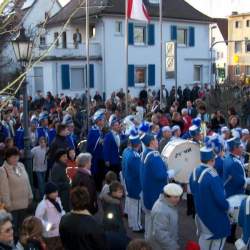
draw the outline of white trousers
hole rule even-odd
[[[127,202],[127,206],[128,222],[129,227],[132,228],[133,231],[138,231],[142,229],[141,220],[141,201],[139,200],[128,197],[126,197]]]
[[[145,240],[148,240],[150,235],[151,225],[151,211],[146,209],[144,210],[145,214],[145,232],[144,236]]]
[[[226,239],[227,238],[225,238],[214,240],[210,239],[212,240],[205,239],[207,238],[207,235],[202,233],[201,234],[199,238],[199,240],[200,250],[223,250],[224,248],[225,243]]]

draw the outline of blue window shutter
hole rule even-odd
[[[155,66],[154,64],[150,64],[149,66],[148,64],[148,86],[154,86],[155,84]]]
[[[148,24],[148,45],[154,45],[155,43],[155,28],[154,24]]]
[[[94,64],[90,64],[89,67],[89,80],[90,88],[94,88]]]
[[[129,45],[133,45],[134,43],[134,24],[133,23],[129,23],[128,26],[128,43]]]
[[[134,65],[128,65],[128,85],[129,87],[133,87],[134,85]]]
[[[177,40],[177,26],[173,25],[171,27],[171,40],[173,41]]]
[[[189,27],[189,45],[190,47],[194,47],[195,45],[195,28],[193,27]]]
[[[68,64],[63,64],[65,65],[61,65],[61,69],[62,85],[62,89],[70,89],[70,81],[69,66]]]

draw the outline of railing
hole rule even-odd
[[[47,52],[46,57],[80,57],[85,56],[87,55],[86,50],[85,43],[81,43],[77,44],[67,43],[65,47],[63,47],[61,43],[57,46],[53,46],[55,47],[51,50]],[[96,42],[97,43],[90,43],[89,48],[89,55],[92,56],[101,56],[101,44]],[[51,45],[40,45],[39,46],[34,48],[33,51],[35,57],[39,57],[43,55],[49,49]]]

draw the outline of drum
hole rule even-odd
[[[232,224],[233,223],[237,223],[238,221],[238,217],[241,204],[243,200],[247,197],[249,196],[242,194],[240,195],[234,195],[228,198],[227,200],[229,203],[230,207],[233,207],[234,209],[233,214],[230,215],[231,219]]]
[[[194,169],[195,168],[200,165],[200,149],[199,145],[191,141],[179,139],[178,140],[174,140],[169,142],[164,148],[162,152],[162,157],[165,162],[166,162],[169,169],[174,169],[176,174],[174,180],[180,183],[189,183],[189,178]]]

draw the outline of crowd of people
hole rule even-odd
[[[136,250],[181,249],[178,227],[178,205],[181,199],[187,200],[187,214],[196,218],[199,235],[199,243],[189,242],[186,249],[224,249],[225,241],[235,244],[236,238],[236,223],[230,223],[230,216],[235,211],[226,198],[246,193],[246,187],[250,182],[246,171],[250,150],[250,137],[248,129],[239,127],[240,118],[234,107],[230,107],[225,115],[219,110],[212,114],[208,113],[205,100],[209,90],[208,86],[200,87],[196,85],[191,89],[172,88],[169,93],[164,86],[161,99],[159,91],[143,89],[135,99],[129,94],[129,113],[125,113],[125,94],[122,89],[105,101],[97,91],[89,104],[91,117],[87,117],[87,101],[86,94],[72,98],[63,95],[53,96],[49,91],[45,98],[40,91],[29,103],[29,122],[30,147],[33,164],[33,175],[30,175],[25,164],[23,105],[22,97],[7,103],[1,102],[0,144],[0,249],[48,250],[121,249]],[[169,169],[161,154],[168,143],[178,140],[189,140],[199,147],[201,163],[191,175],[189,183],[177,183],[173,180],[177,172],[173,169]],[[243,231],[243,236],[237,240],[237,244],[244,247],[249,247],[250,225],[249,205],[250,199],[245,198],[240,209],[239,224]],[[133,236],[128,234],[127,227],[133,231]],[[133,239],[134,235],[138,236],[145,239]],[[91,122],[91,127],[86,127]]]

